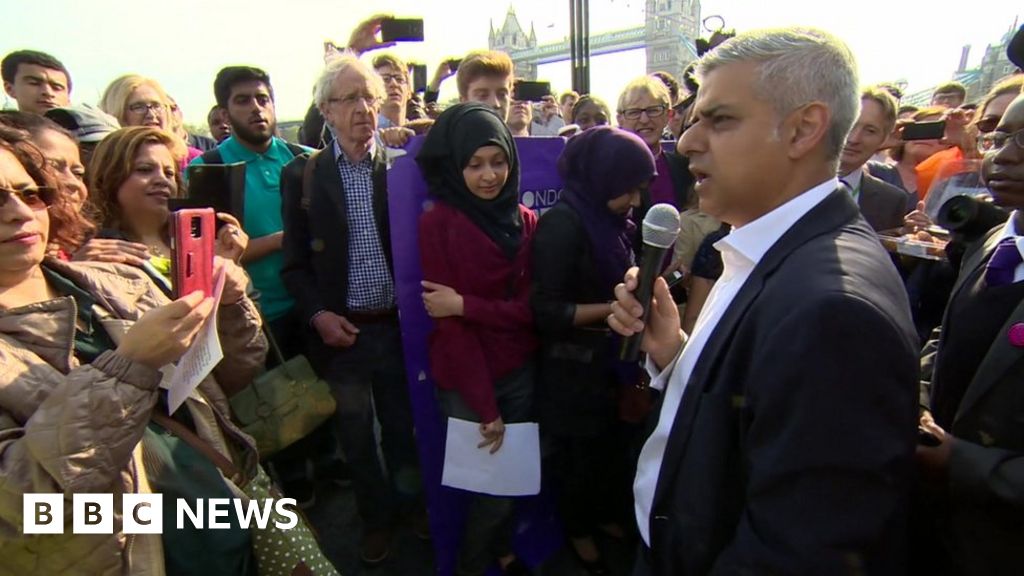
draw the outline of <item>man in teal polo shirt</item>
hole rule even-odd
[[[214,89],[217,105],[226,111],[232,135],[221,142],[216,149],[196,158],[192,164],[246,163],[246,171],[243,226],[250,239],[242,263],[260,294],[259,303],[267,325],[287,359],[304,352],[305,328],[294,312],[294,302],[281,281],[283,224],[281,209],[280,176],[283,167],[296,156],[309,150],[276,137],[276,118],[273,90],[268,73],[258,68],[245,66],[231,66],[222,69],[216,76]],[[306,459],[329,460],[334,447],[328,432],[314,434],[284,451],[273,459],[285,492],[301,505],[310,505],[314,498],[312,482],[306,477]]]
[[[242,262],[260,296],[259,301],[264,317],[282,344],[292,336],[294,329],[289,330],[287,318],[294,304],[280,279],[282,256],[280,251],[283,226],[281,215],[280,174],[282,169],[302,148],[276,137],[276,120],[272,87],[265,71],[252,67],[232,66],[220,70],[214,83],[214,90],[218,106],[226,110],[233,134],[219,144],[215,154],[207,154],[194,160],[192,164],[246,162],[244,229],[251,239]]]

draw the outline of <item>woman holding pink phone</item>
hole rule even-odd
[[[119,130],[106,137],[96,149],[88,170],[91,205],[103,229],[99,236],[131,241],[134,249],[123,255],[123,262],[143,267],[170,295],[171,255],[168,200],[181,196],[182,180],[179,160],[183,151],[182,144],[164,131],[150,127],[131,127]],[[248,238],[235,218],[229,214],[218,213],[217,218],[227,223],[217,234],[214,250],[215,254],[238,263],[248,243]]]

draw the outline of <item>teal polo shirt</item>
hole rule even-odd
[[[244,230],[252,239],[283,231],[282,202],[280,190],[280,180],[282,169],[294,157],[284,140],[274,137],[268,150],[262,154],[258,154],[243,146],[232,136],[223,141],[218,148],[225,163],[246,162]],[[275,320],[285,315],[294,306],[294,301],[285,288],[280,275],[284,257],[280,250],[245,266],[255,287],[260,293],[260,305],[266,320]],[[193,160],[192,165],[204,164],[201,156]]]

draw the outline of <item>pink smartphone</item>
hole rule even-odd
[[[198,290],[208,297],[213,296],[213,264],[215,240],[215,226],[216,218],[214,210],[209,208],[183,209],[171,213],[170,232],[172,254],[171,259],[171,278],[174,297],[178,298]]]

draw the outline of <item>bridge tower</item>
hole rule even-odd
[[[489,49],[506,52],[511,55],[518,50],[528,49],[537,47],[537,41],[534,27],[531,23],[529,36],[525,33],[515,13],[514,9],[510,4],[503,25],[496,31],[491,20],[488,43]],[[516,61],[514,72],[516,79],[537,80],[537,66],[534,62]]]
[[[696,58],[693,41],[698,37],[701,18],[700,14],[701,8],[699,0],[646,0],[645,18],[646,22],[646,52],[647,72],[665,71],[680,79],[687,65]]]

